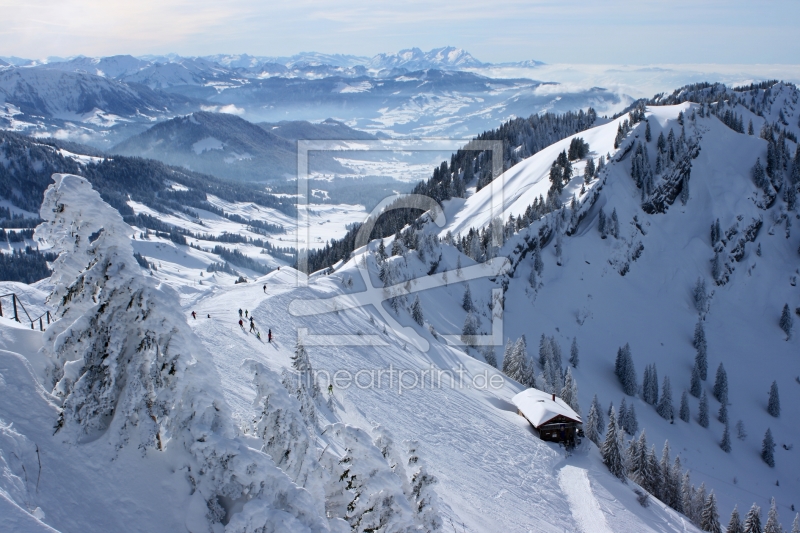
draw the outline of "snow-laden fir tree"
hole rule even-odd
[[[623,397],[619,405],[617,413],[617,420],[618,428],[625,430],[625,423],[627,416],[627,403],[624,397]]]
[[[677,512],[683,513],[682,485],[683,470],[681,461],[679,456],[676,456],[672,468],[672,474],[675,485],[675,499],[673,507]]]
[[[771,505],[768,514],[767,520],[764,526],[764,533],[783,533],[783,529],[779,521],[778,517],[778,513],[776,503],[774,497],[771,500]]]
[[[794,519],[791,533],[800,533],[800,513],[795,515],[795,519]]]
[[[515,365],[518,364],[514,361],[512,356],[513,344],[510,338],[508,338],[504,349],[502,369],[503,373],[510,377],[512,376],[512,374],[517,372]]]
[[[652,140],[650,125],[649,121],[650,120],[646,121],[645,135],[645,139],[648,143]]]
[[[657,405],[659,397],[658,388],[658,378],[655,363],[654,363],[645,367],[642,389],[642,395],[645,402],[652,405]]]
[[[377,258],[379,262],[384,262],[387,257],[384,241],[385,240],[381,239],[380,240],[377,251]]]
[[[589,157],[586,162],[584,170],[584,183],[589,184],[596,173],[596,169],[593,158]]]
[[[679,418],[685,422],[690,423],[690,409],[688,401],[688,393],[684,390],[681,397],[681,402],[679,410]]]
[[[674,478],[671,466],[670,449],[669,442],[666,440],[662,452],[661,461],[659,465],[661,473],[661,489],[658,497],[666,504],[671,507],[676,506],[676,501],[679,497],[679,487],[680,483],[679,479]]]
[[[738,506],[735,506],[732,512],[726,531],[726,533],[744,533],[743,524],[742,524],[738,510]]]
[[[411,308],[411,314],[414,321],[419,325],[423,325],[424,321],[424,317],[420,302],[418,295],[416,295]]]
[[[778,390],[777,382],[774,380],[770,388],[767,410],[770,415],[774,417],[779,417],[781,411],[780,400]]]
[[[552,357],[553,383],[560,389],[563,385],[563,372],[562,353],[561,348],[554,336],[550,336],[550,341],[552,349]]]
[[[442,530],[443,524],[438,507],[438,496],[432,486],[439,482],[436,478],[428,472],[426,466],[417,453],[418,442],[414,441],[406,441],[408,448],[408,456],[407,467],[411,474],[411,493],[414,510],[424,531],[434,532]]]
[[[627,410],[625,420],[625,430],[628,434],[633,435],[638,431],[638,422],[633,401],[630,406]]]
[[[655,445],[653,444],[647,455],[648,466],[652,479],[649,492],[658,498],[660,498],[663,485],[663,476],[656,452]]]
[[[684,472],[681,483],[681,497],[683,512],[690,520],[694,521],[695,514],[693,505],[694,499],[694,487],[691,483],[690,474],[688,470]]]
[[[727,421],[726,421],[724,426],[724,430],[721,443],[720,444],[721,449],[727,453],[730,453],[731,449],[731,441],[730,436],[729,425]]]
[[[540,243],[538,238],[534,239],[533,263],[533,267],[539,276],[542,274],[544,265],[543,260],[541,256],[541,250]]]
[[[477,344],[478,328],[479,326],[477,317],[472,312],[468,312],[465,318],[462,330],[461,340],[466,346],[475,347]]]
[[[704,314],[707,310],[708,295],[707,295],[705,279],[699,276],[693,290],[693,294],[695,307],[699,314]]]
[[[634,396],[637,392],[638,387],[637,385],[634,365],[629,344],[627,344],[623,347],[619,348],[615,364],[615,372],[622,386],[624,393],[630,396]]]
[[[569,363],[573,366],[571,367],[577,368],[579,361],[579,351],[577,343],[576,337],[573,337],[572,343],[571,345]]]
[[[793,327],[793,318],[790,311],[788,304],[785,304],[780,318],[779,325],[786,335],[787,336],[787,340],[791,338],[792,329]]]
[[[726,403],[722,403],[718,412],[718,419],[721,423],[726,424],[728,423],[728,412],[727,405]]]
[[[471,312],[474,308],[469,284],[467,282],[462,300],[462,307],[467,313]]]
[[[524,333],[515,343],[513,348],[514,358],[520,362],[521,372],[521,383],[529,387],[535,387],[535,369],[532,361],[529,357],[527,350],[527,343]]]
[[[620,446],[620,442],[615,411],[612,408],[604,441],[600,450],[604,463],[609,469],[611,473],[619,479],[624,480],[626,475],[623,451]]]
[[[620,234],[620,229],[618,216],[615,208],[613,208],[609,223],[610,225],[609,233],[613,236],[618,239]]]
[[[700,377],[700,371],[696,361],[693,367],[691,376],[690,393],[694,396],[699,398],[702,392],[702,385]]]
[[[713,395],[720,403],[726,404],[728,400],[728,381],[726,372],[722,363],[720,363],[716,372],[715,383],[713,389]]]
[[[567,368],[564,386],[560,392],[561,399],[571,407],[574,411],[580,415],[580,407],[578,401],[578,393],[577,384],[572,374],[571,368]]]
[[[715,494],[712,490],[706,499],[701,516],[700,527],[703,531],[713,533],[722,533],[721,526],[720,526]]]
[[[736,424],[737,436],[738,440],[745,440],[747,436],[747,432],[746,431],[745,426],[742,420],[738,420]]]
[[[663,382],[661,396],[657,407],[657,411],[662,418],[669,420],[673,419],[674,415],[670,381],[668,376],[665,376]]]
[[[774,453],[775,444],[772,435],[771,431],[768,427],[762,442],[761,458],[768,466],[773,467],[775,466]]]
[[[588,413],[584,430],[586,437],[598,446],[600,446],[600,437],[601,433],[599,420],[602,415],[601,410],[597,401],[597,396],[595,395],[594,397]]]
[[[693,503],[692,504],[694,515],[692,519],[695,524],[699,526],[702,519],[702,512],[705,507],[705,503],[707,499],[705,483],[703,482],[694,493]]]
[[[643,488],[649,492],[650,477],[647,460],[647,448],[646,431],[643,430],[638,439],[632,439],[627,451],[627,468],[630,478],[640,485]]]
[[[402,256],[404,251],[402,243],[402,238],[399,231],[395,235],[393,241],[391,251],[391,256]]]
[[[696,362],[700,375],[700,379],[704,381],[707,379],[708,364],[707,359],[707,345],[705,333],[702,320],[699,320],[696,325],[693,341],[693,345],[697,349]]]
[[[606,239],[608,232],[608,222],[604,211],[601,206],[598,215],[598,230],[601,236],[601,239]]]
[[[709,425],[709,416],[708,409],[709,409],[707,396],[704,391],[700,402],[698,418],[698,422],[701,427],[707,428]]]
[[[744,533],[762,533],[761,522],[761,508],[754,502],[745,517],[744,526]]]

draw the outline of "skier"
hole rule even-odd
[[[255,330],[255,325],[254,321],[252,317],[250,317],[250,332],[254,332]]]
[[[268,331],[268,342],[271,343],[272,341],[272,333],[270,328]]]
[[[257,331],[256,336],[258,340],[261,340],[260,331]]]
[[[333,393],[333,388],[332,384],[329,384],[328,389],[329,394],[332,395]]]
[[[194,311],[192,311],[191,314],[194,320],[195,319],[196,321],[196,312]]]
[[[266,287],[267,289],[266,283],[263,287],[264,294],[265,292],[266,294]]]
[[[245,309],[244,313],[245,317],[248,317],[248,310]]]
[[[210,320],[211,317],[209,313],[207,316],[207,318],[209,318]]]
[[[240,319],[243,315],[243,312],[241,308],[239,309],[239,313]]]
[[[244,329],[243,328],[243,323],[242,319],[239,319],[239,324],[240,328]]]

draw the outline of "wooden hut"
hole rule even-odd
[[[512,401],[518,409],[518,414],[526,419],[534,428],[542,440],[574,445],[578,443],[578,437],[582,435],[582,421],[579,415],[567,404],[560,398],[553,394],[530,388],[513,397]]]

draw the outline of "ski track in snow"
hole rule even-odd
[[[605,518],[593,493],[586,470],[568,464],[560,470],[558,475],[559,485],[569,501],[571,513],[573,517],[584,533],[612,533],[608,528]]]

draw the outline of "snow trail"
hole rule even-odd
[[[567,498],[573,517],[584,533],[610,533],[603,513],[592,491],[586,470],[573,466],[567,465],[560,470],[558,476],[559,485]]]

